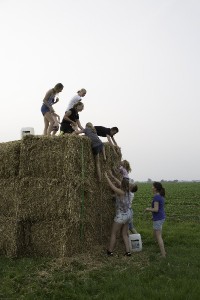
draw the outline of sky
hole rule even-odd
[[[54,106],[55,111],[62,117],[71,98],[82,88],[86,89],[87,93],[83,100],[85,108],[80,114],[80,120],[83,128],[88,121],[95,125],[109,127],[118,126],[119,132],[115,138],[122,151],[123,158],[130,162],[132,170],[130,177],[136,181],[157,180],[200,180],[200,91],[199,87],[200,53],[200,0],[17,0],[0,0],[0,27],[1,45],[0,50],[1,94],[0,143],[21,139],[22,127],[33,127],[36,135],[43,134],[43,117],[40,110],[45,93],[60,81],[65,86],[59,97],[60,101]],[[104,143],[106,138],[101,138]]]

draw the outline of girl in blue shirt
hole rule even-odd
[[[164,195],[165,197],[165,190],[160,182],[154,182],[152,188],[154,195],[152,202],[151,208],[146,208],[146,211],[152,212],[153,222],[153,232],[155,240],[157,241],[159,246],[162,257],[166,257],[166,253],[162,236],[162,226],[165,220],[165,213],[164,208],[165,200]]]

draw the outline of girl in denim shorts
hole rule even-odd
[[[162,257],[166,257],[166,253],[162,236],[162,226],[165,220],[165,213],[164,209],[165,201],[164,195],[165,197],[165,190],[160,182],[154,182],[152,188],[154,195],[152,202],[151,208],[146,208],[146,211],[152,212],[153,222],[153,232],[155,240],[157,241],[159,246]]]
[[[108,257],[109,256],[113,256],[113,250],[116,242],[116,238],[118,231],[121,231],[122,237],[124,242],[125,248],[126,249],[125,256],[131,256],[129,245],[128,234],[127,236],[128,229],[128,225],[132,218],[132,214],[130,208],[131,193],[134,186],[135,185],[131,183],[125,178],[122,179],[122,182],[120,182],[120,187],[118,187],[112,183],[112,182],[108,176],[108,175],[105,171],[105,176],[108,183],[111,189],[115,192],[116,196],[116,214],[112,227],[110,242],[107,252]]]

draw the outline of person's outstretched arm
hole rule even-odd
[[[116,177],[115,177],[111,171],[112,170],[109,170],[109,174],[111,177],[112,178],[113,178],[120,188],[121,184],[121,181]]]
[[[124,191],[123,191],[115,186],[110,179],[107,174],[107,172],[105,172],[105,176],[110,187],[114,192],[120,196],[123,196],[124,195]]]
[[[76,121],[76,122],[79,128],[82,130],[84,129],[81,124],[79,119],[77,120]]]
[[[112,137],[111,136],[107,134],[106,136],[110,145],[112,148],[115,154],[117,154],[116,149],[115,151],[115,146],[112,141]]]

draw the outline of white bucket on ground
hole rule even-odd
[[[138,234],[133,234],[129,235],[129,241],[130,251],[133,252],[138,252],[142,250],[142,244],[141,235],[137,233]]]
[[[34,135],[34,128],[30,127],[25,127],[21,128],[21,138],[22,138],[27,135]]]

